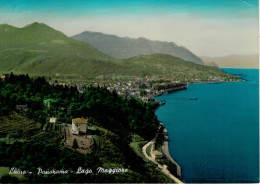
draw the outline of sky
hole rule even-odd
[[[257,54],[259,49],[258,46],[258,0],[112,0],[40,0],[0,0],[0,24],[8,24],[19,27],[23,27],[33,22],[37,22],[44,23],[70,36],[86,31],[93,31],[133,38],[143,37],[154,40],[174,42],[178,45],[183,46],[199,56],[218,57],[230,55],[248,55]]]

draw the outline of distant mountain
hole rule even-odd
[[[195,81],[200,80],[198,81],[211,80],[227,80],[233,77],[228,75],[217,67],[213,67],[202,65],[196,64],[192,62],[186,61],[174,56],[162,54],[154,54],[150,55],[146,55],[138,56],[124,60],[124,62],[127,66],[127,71],[126,73],[135,75],[140,76],[149,76],[159,78],[171,79],[175,80],[186,81]]]
[[[87,43],[93,46],[102,52],[114,58],[124,59],[140,55],[159,54],[166,54],[181,58],[181,59],[199,64],[204,64],[201,59],[187,49],[183,47],[177,46],[175,43],[171,42],[153,41],[143,38],[134,39],[125,37],[125,38],[120,37],[113,35],[106,34],[95,32],[90,32],[86,31],[70,38]]]
[[[226,80],[232,76],[227,74],[215,67],[200,65],[170,55],[158,54],[138,56],[127,59],[114,59],[104,54],[91,46],[68,37],[62,33],[44,24],[34,23],[22,28],[18,28],[8,25],[0,25],[0,73],[7,73],[11,72],[18,73],[27,73],[34,76],[39,75],[61,80],[85,81],[102,80],[125,80],[148,77],[157,79],[186,80],[186,81],[211,79]]]
[[[214,57],[216,58],[210,57],[201,57],[206,64],[208,65],[212,65],[212,63],[215,63],[218,67],[223,68],[259,68],[259,56],[257,55],[229,55],[231,56],[221,57]]]

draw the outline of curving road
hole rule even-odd
[[[151,146],[150,154],[151,156],[152,155],[152,150],[154,150],[155,141],[158,135],[158,131],[157,133],[154,139],[153,139],[145,145],[143,146],[142,151],[144,155],[147,159],[151,161],[159,167],[163,173],[164,173],[172,179],[175,181],[173,182],[179,183],[183,183],[183,182],[173,175],[171,174],[169,170],[165,168],[160,164],[157,161],[156,163],[155,157],[152,157],[152,156],[151,157],[147,155],[146,151],[148,146],[152,145]],[[160,126],[158,130],[162,127]]]

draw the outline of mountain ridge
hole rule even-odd
[[[154,40],[150,40],[146,38],[142,37],[137,38],[121,37],[111,34],[107,34],[100,32],[85,31],[81,33],[70,37],[74,39],[91,45],[102,52],[112,57],[119,59],[125,59],[140,55],[157,54],[167,54],[189,61],[199,64],[204,64],[201,59],[186,48],[182,46],[178,46],[176,43],[172,42]]]
[[[54,29],[45,24],[33,23],[22,28],[18,28],[11,26],[5,24],[0,26],[0,38],[1,42],[0,47],[0,65],[1,63],[0,71],[13,69],[17,68],[19,64],[22,64],[32,62],[36,60],[47,61],[51,58],[55,58],[61,60],[64,58],[71,58],[72,63],[76,59],[99,60],[112,60],[112,58],[100,52],[91,46],[87,44],[82,43],[75,40],[71,39],[61,32]]]
[[[11,26],[9,31],[7,25],[0,26],[0,73],[13,72],[19,74],[28,74],[36,76],[44,76],[59,80],[81,81],[106,80],[135,80],[136,78],[167,79],[176,81],[209,80],[213,79],[226,80],[232,77],[219,69],[215,67],[210,67],[193,63],[174,56],[163,54],[142,55],[126,59],[115,59],[99,51],[90,45],[70,38],[61,32],[54,29],[44,24],[34,23],[30,25],[22,28],[11,28]]]

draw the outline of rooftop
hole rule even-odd
[[[71,120],[73,121],[71,122],[76,123],[87,123],[87,120],[83,118],[76,118]]]

